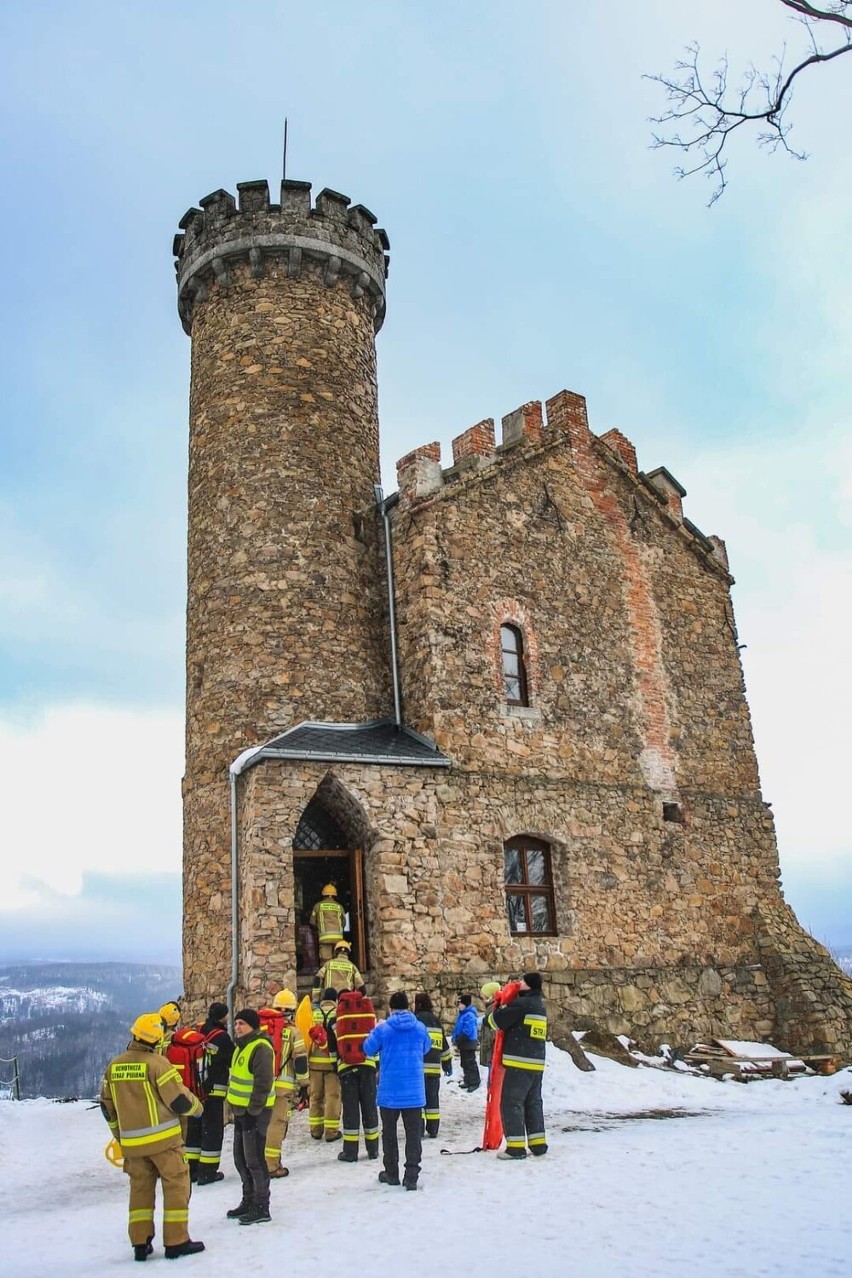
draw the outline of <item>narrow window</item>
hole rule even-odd
[[[503,624],[501,630],[502,665],[505,699],[508,704],[525,706],[529,705],[528,694],[528,686],[525,667],[523,637],[520,629],[513,625]]]
[[[504,879],[509,925],[511,934],[555,935],[556,931],[550,848],[547,843],[528,836],[518,836],[504,843]]]

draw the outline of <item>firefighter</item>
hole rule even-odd
[[[285,987],[274,996],[272,1007],[283,1014],[280,1043],[280,1064],[275,1083],[275,1099],[266,1139],[265,1152],[267,1167],[271,1178],[287,1177],[289,1170],[281,1164],[281,1150],[288,1131],[289,1118],[295,1091],[299,1091],[300,1098],[307,1098],[309,1077],[307,1051],[302,1035],[294,1022],[293,1017],[297,1004],[296,995]]]
[[[328,883],[321,889],[321,900],[314,905],[310,917],[310,924],[317,929],[320,964],[325,963],[333,957],[334,948],[336,943],[343,940],[343,935],[346,919],[345,911],[337,899],[337,890],[334,884]]]
[[[224,1173],[219,1169],[224,1135],[224,1105],[234,1044],[227,1030],[228,1006],[221,1002],[212,1002],[209,1007],[207,1020],[199,1027],[205,1038],[204,1053],[204,1089],[206,1093],[202,1117],[189,1119],[187,1125],[187,1145],[198,1149],[196,1185],[202,1186],[224,1180]]]
[[[372,1002],[358,990],[341,992],[336,1006],[335,1033],[337,1048],[337,1067],[342,1109],[343,1147],[337,1158],[341,1162],[354,1162],[358,1160],[359,1144],[359,1127],[363,1125],[365,1150],[369,1159],[378,1159],[379,1127],[376,1094],[376,1060],[365,1056],[362,1043],[378,1022]]]
[[[358,989],[362,994],[366,994],[366,988],[361,974],[348,955],[352,947],[348,941],[340,940],[334,944],[333,957],[321,966],[314,979],[311,998],[314,1004],[318,1003],[320,991],[331,987],[339,991]]]
[[[309,1134],[315,1140],[337,1141],[340,1137],[339,1125],[340,1115],[340,1088],[336,1068],[337,1061],[335,1019],[338,994],[334,988],[325,988],[322,993],[321,1001],[313,1012],[313,1023],[309,1031],[308,1062],[310,1083]]]
[[[171,1259],[204,1251],[204,1243],[189,1239],[188,1225],[190,1180],[183,1147],[180,1117],[200,1113],[202,1104],[180,1081],[178,1071],[162,1054],[164,1027],[159,1014],[147,1013],[137,1017],[130,1029],[131,1037],[127,1050],[106,1065],[100,1096],[100,1106],[114,1136],[121,1145],[124,1169],[130,1180],[128,1233],[136,1261],[145,1261],[153,1251],[155,1194],[157,1179],[163,1183],[163,1239],[166,1258]]]
[[[504,1071],[501,1098],[501,1117],[506,1140],[506,1150],[498,1154],[499,1159],[518,1160],[526,1158],[528,1149],[533,1156],[543,1156],[547,1151],[542,1100],[542,1083],[546,1052],[547,1018],[542,993],[542,978],[539,972],[531,972],[524,975],[521,981],[511,983],[494,996],[494,1008],[489,1017],[492,1028],[503,1031],[502,1060]]]
[[[162,1005],[158,1013],[165,1028],[162,1050],[166,1050],[171,1039],[180,1022],[181,1016],[181,1006],[176,1000],[170,1000]]]
[[[452,1075],[452,1054],[443,1027],[434,1013],[432,1002],[428,994],[420,992],[415,995],[414,1008],[414,1015],[427,1029],[432,1045],[431,1049],[424,1059],[424,1076],[426,1099],[424,1114],[424,1126],[426,1135],[431,1138],[437,1137],[440,1125],[440,1106],[439,1099],[441,1070],[448,1076]]]
[[[235,1048],[231,1063],[226,1098],[234,1113],[234,1161],[242,1183],[242,1202],[225,1214],[230,1218],[238,1219],[241,1225],[269,1222],[269,1175],[264,1154],[267,1132],[275,1099],[274,1082],[274,1050],[269,1038],[261,1032],[259,1014],[254,1008],[244,1008],[236,1013],[234,1018]]]

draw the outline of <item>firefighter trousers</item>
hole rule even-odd
[[[527,1144],[532,1154],[541,1155],[547,1152],[542,1100],[542,1071],[506,1067],[502,1084],[501,1103],[501,1116],[506,1142],[506,1151],[519,1157],[525,1156]]]
[[[211,1096],[205,1101],[202,1115],[189,1118],[187,1122],[186,1143],[186,1159],[189,1165],[191,1179],[204,1181],[214,1175],[220,1165],[224,1131],[224,1098],[220,1096]]]
[[[336,1140],[339,1135],[340,1105],[340,1087],[337,1073],[333,1069],[325,1070],[310,1069],[310,1091],[309,1128],[311,1137],[317,1139]]]
[[[281,1165],[281,1149],[288,1130],[290,1111],[294,1094],[290,1091],[277,1093],[266,1138],[265,1155],[268,1170],[273,1174]]]
[[[363,1126],[366,1153],[370,1159],[378,1156],[379,1124],[376,1100],[376,1067],[365,1065],[345,1067],[338,1075],[342,1106],[343,1149],[342,1156],[346,1161],[357,1161],[359,1149],[359,1128]]]
[[[270,1178],[264,1153],[271,1112],[271,1108],[265,1108],[257,1118],[256,1125],[248,1130],[243,1127],[244,1116],[235,1111],[233,1152],[235,1165],[241,1180],[244,1201],[269,1210]]]
[[[165,1246],[179,1245],[188,1239],[188,1212],[190,1193],[190,1178],[182,1146],[148,1155],[125,1155],[123,1169],[130,1181],[128,1234],[132,1245],[144,1244],[155,1235],[154,1216],[156,1185],[158,1180],[162,1182],[163,1204],[163,1242]]]
[[[425,1130],[428,1136],[434,1137],[438,1135],[440,1124],[440,1105],[439,1098],[441,1078],[439,1074],[426,1073],[425,1078],[426,1101],[424,1113]]]

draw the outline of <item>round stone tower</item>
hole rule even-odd
[[[186,993],[202,997],[227,983],[230,962],[229,919],[230,866],[228,769],[235,756],[303,720],[358,722],[387,714],[391,693],[382,623],[383,582],[373,486],[379,479],[375,336],[384,318],[388,239],[369,210],[328,189],[321,191],[312,206],[310,184],[285,180],[276,205],[265,181],[238,184],[239,202],[221,189],[184,214],[175,244],[179,316],[192,341],[189,464],[186,772],[184,784],[184,949]]]

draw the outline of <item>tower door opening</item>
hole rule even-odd
[[[331,883],[336,889],[337,898],[346,912],[348,928],[343,933],[352,946],[351,957],[362,974],[368,968],[365,921],[366,916],[363,885],[363,861],[361,849],[340,850],[328,849],[294,851],[294,872],[296,905],[298,921],[296,944],[297,969],[299,976],[312,976],[318,965],[316,935],[310,927],[309,920],[313,907],[321,898],[323,887]]]

